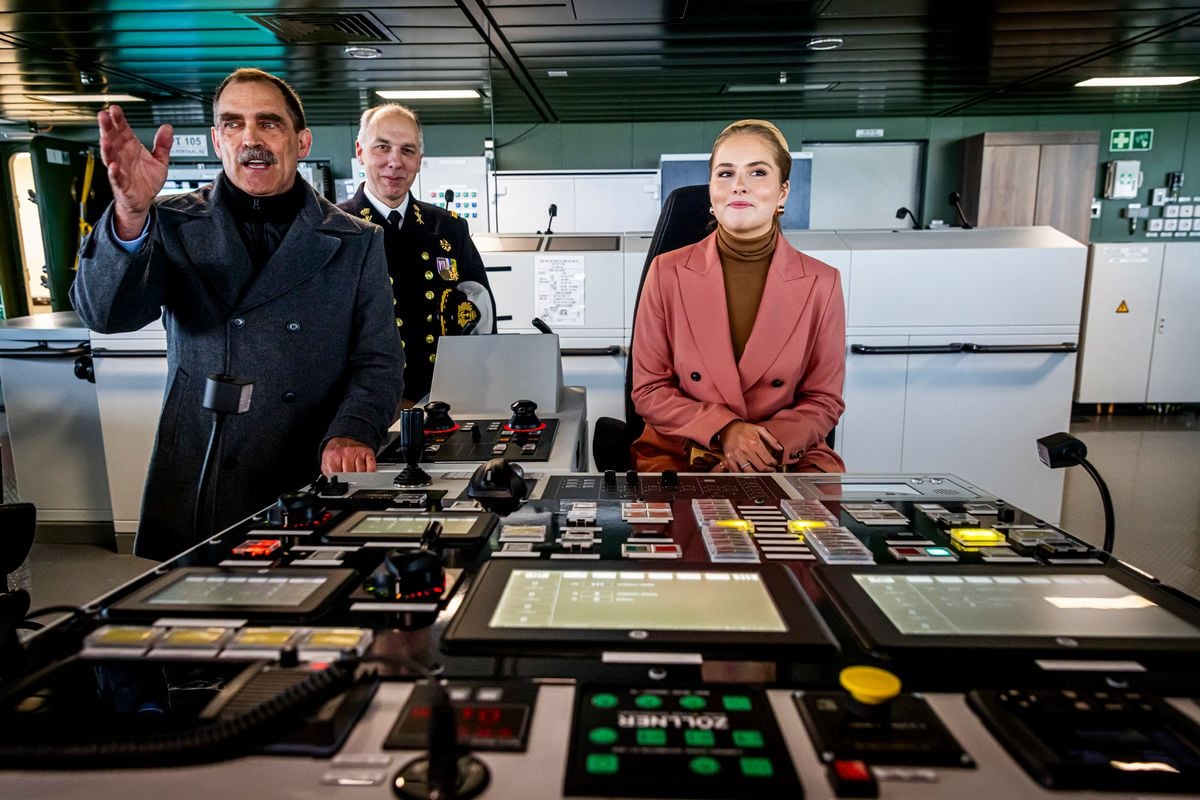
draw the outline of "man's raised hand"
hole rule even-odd
[[[135,136],[120,107],[114,104],[97,115],[100,133],[100,153],[107,170],[114,198],[114,212],[116,233],[122,240],[132,240],[140,235],[153,200],[165,184],[173,135],[172,125],[162,125],[156,133],[151,152]]]

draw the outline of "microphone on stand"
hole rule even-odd
[[[538,231],[539,234],[551,235],[553,233],[551,229],[553,219],[557,216],[557,208],[556,204],[552,203],[549,206],[549,217],[546,230],[544,231]]]

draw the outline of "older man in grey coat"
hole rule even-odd
[[[102,332],[133,331],[163,315],[168,338],[168,384],[144,497],[135,554],[164,560],[271,502],[282,491],[298,488],[319,474],[375,470],[374,454],[394,417],[402,392],[403,357],[395,325],[381,231],[336,209],[297,176],[296,164],[312,147],[299,99],[284,81],[259,70],[240,70],[227,77],[215,94],[213,139],[224,173],[197,192],[154,201],[165,181],[172,131],[168,125],[158,129],[152,153],[135,138],[118,106],[100,113],[101,150],[116,198],[82,246],[79,273],[71,294],[77,311],[91,329]],[[217,477],[209,488],[214,500],[214,517],[196,531],[192,523],[198,482],[213,417],[201,404],[207,375],[221,372],[254,382],[250,411],[227,419]]]

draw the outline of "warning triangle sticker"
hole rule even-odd
[[[1119,314],[1129,313],[1129,309],[1127,304],[1123,299],[1118,306],[1115,312]]]

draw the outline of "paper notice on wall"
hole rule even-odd
[[[536,255],[535,260],[535,314],[553,328],[566,326],[582,327],[585,323],[585,272],[584,257],[580,255]]]

